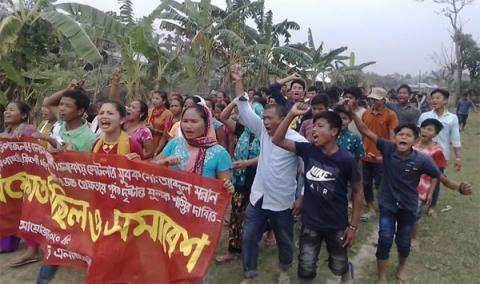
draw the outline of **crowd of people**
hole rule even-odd
[[[461,143],[459,121],[465,126],[470,105],[462,100],[456,116],[447,110],[449,92],[442,89],[432,91],[428,99],[430,110],[422,113],[420,106],[412,103],[413,93],[408,85],[401,85],[396,91],[395,100],[391,100],[387,91],[377,86],[368,90],[354,86],[346,89],[334,88],[320,90],[313,86],[307,87],[305,82],[297,73],[278,80],[268,87],[244,89],[242,66],[234,65],[231,72],[235,92],[230,98],[225,92],[217,91],[205,98],[153,90],[150,103],[137,99],[124,103],[120,95],[121,74],[118,69],[113,74],[109,98],[92,103],[83,86],[83,81],[72,80],[68,87],[45,98],[41,109],[42,121],[36,126],[29,124],[31,108],[23,102],[10,102],[4,113],[5,129],[0,138],[34,137],[53,153],[60,151],[79,151],[124,156],[131,160],[140,159],[202,176],[224,180],[225,190],[232,192],[231,209],[228,218],[228,250],[214,258],[218,264],[242,260],[245,283],[255,283],[258,273],[259,244],[265,234],[269,244],[278,247],[279,283],[290,283],[290,271],[296,247],[298,256],[297,274],[300,281],[309,283],[315,280],[321,246],[325,243],[329,255],[328,266],[332,273],[341,277],[341,283],[354,283],[354,268],[348,257],[348,250],[354,242],[360,223],[374,220],[379,213],[379,226],[377,251],[378,283],[386,283],[389,253],[395,239],[399,257],[396,276],[398,281],[406,281],[405,264],[417,236],[419,222],[424,206],[429,216],[436,216],[435,207],[440,195],[440,184],[466,195],[472,192],[471,185],[446,178],[445,171],[450,160],[450,145],[454,151],[453,166],[461,171]],[[38,245],[26,239],[27,250],[9,264],[12,268],[39,261]],[[42,265],[36,283],[50,283],[58,266]],[[20,240],[12,236],[0,240],[0,251],[16,251]],[[298,245],[294,241],[294,222],[301,222]]]

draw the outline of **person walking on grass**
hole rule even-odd
[[[341,283],[353,283],[353,266],[348,260],[348,249],[354,242],[362,208],[362,187],[360,174],[354,157],[347,150],[340,148],[337,144],[337,138],[342,130],[342,121],[337,112],[325,111],[315,115],[313,119],[313,143],[293,141],[286,137],[288,126],[295,117],[307,113],[309,105],[297,102],[278,127],[273,138],[274,144],[301,157],[305,166],[305,178],[306,184],[303,197],[298,198],[303,205],[302,214],[302,227],[300,235],[300,246],[298,270],[298,276],[302,283],[312,283],[316,275],[318,257],[322,243],[326,243],[329,256],[328,266],[335,275],[341,276]],[[353,211],[350,223],[348,219],[348,201],[347,196],[349,182],[352,187]]]
[[[407,277],[405,270],[405,265],[411,249],[411,235],[416,219],[416,213],[418,206],[418,196],[417,189],[421,176],[425,174],[431,177],[432,188],[439,181],[448,182],[446,177],[435,164],[431,157],[430,157],[412,148],[419,135],[419,131],[416,125],[412,124],[400,125],[394,129],[393,141],[389,141],[379,136],[369,129],[365,123],[353,112],[347,100],[345,106],[352,116],[358,129],[365,137],[373,142],[382,154],[384,169],[379,196],[379,203],[380,211],[378,244],[376,253],[378,277],[378,283],[382,284],[387,283],[387,270],[389,255],[394,238],[397,246],[399,261],[396,274],[397,282],[406,283]],[[456,189],[462,194],[467,195],[472,193],[470,184],[460,183]]]
[[[290,283],[290,277],[288,272],[293,260],[293,215],[298,215],[299,202],[294,199],[297,187],[296,176],[299,159],[292,153],[274,145],[271,138],[286,114],[285,108],[281,105],[269,105],[265,111],[263,120],[256,115],[244,95],[242,66],[233,65],[231,73],[235,83],[236,102],[240,118],[248,129],[260,140],[260,151],[257,170],[251,190],[249,201],[245,213],[242,242],[242,256],[244,275],[244,283],[253,283],[258,275],[257,265],[258,255],[258,244],[262,237],[267,220],[270,220],[277,242],[280,274],[279,272],[278,282],[283,284]],[[287,139],[299,142],[306,142],[305,138],[290,128],[287,132]]]
[[[464,132],[467,121],[470,110],[471,109],[476,110],[475,106],[471,100],[469,99],[467,94],[464,94],[462,98],[462,99],[459,100],[457,104],[456,111],[459,122],[460,127],[462,132],[463,130]]]
[[[393,130],[398,124],[398,120],[396,114],[385,106],[387,92],[381,88],[373,88],[368,98],[371,103],[371,108],[364,112],[361,119],[368,127],[368,128],[378,136],[388,140],[393,140]],[[362,220],[367,221],[376,216],[376,213],[374,203],[374,196],[373,185],[378,190],[381,183],[382,175],[384,168],[382,156],[379,150],[373,142],[366,137],[363,137],[363,142],[365,149],[365,156],[363,159],[363,180],[365,201],[366,201],[368,208],[368,212],[362,215]],[[349,100],[347,96],[345,100]],[[353,113],[357,113],[354,109]]]
[[[458,117],[454,114],[449,112],[447,107],[449,98],[449,92],[443,89],[436,89],[431,92],[430,105],[433,109],[431,111],[423,113],[420,117],[417,125],[420,126],[424,120],[431,118],[439,120],[442,123],[443,127],[439,134],[432,140],[437,143],[442,147],[443,153],[448,163],[450,156],[450,147],[453,146],[455,158],[454,163],[454,167],[457,171],[461,171],[461,140]],[[428,210],[428,215],[434,217],[436,216],[435,208],[440,194],[440,184],[437,184],[432,196],[432,201]]]

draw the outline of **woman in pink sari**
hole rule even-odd
[[[10,138],[33,137],[36,132],[36,128],[34,126],[27,123],[31,107],[24,103],[16,101],[8,104],[4,112],[5,131],[0,134],[0,138]],[[24,254],[21,255],[9,263],[8,266],[12,267],[16,267],[39,261],[38,252],[38,244],[29,240],[25,240],[27,245],[27,249]],[[20,239],[15,236],[10,236],[0,240],[0,253],[16,251],[18,247]]]

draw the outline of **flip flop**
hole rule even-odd
[[[37,258],[33,258],[23,259],[19,261],[11,263],[10,262],[7,266],[11,268],[21,267],[22,266],[33,263],[40,261],[40,258],[36,257]]]

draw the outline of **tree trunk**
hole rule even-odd
[[[455,91],[450,98],[450,104],[455,105],[456,105],[457,101],[461,96],[461,92],[462,70],[462,57],[460,47],[460,43],[458,39],[456,39],[455,42],[456,67],[455,73]]]

